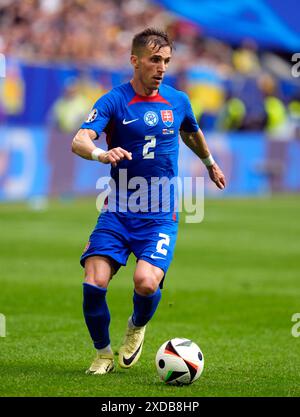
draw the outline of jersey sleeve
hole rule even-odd
[[[95,131],[98,138],[113,117],[115,110],[115,99],[113,94],[110,92],[98,99],[90,113],[85,121],[81,126],[82,129],[91,129]]]
[[[194,132],[198,131],[199,127],[191,106],[190,101],[188,97],[185,93],[182,93],[183,101],[183,112],[184,116],[181,125],[180,130],[182,130],[186,132]]]

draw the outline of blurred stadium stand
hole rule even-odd
[[[300,29],[297,23],[298,7],[295,1],[264,0],[238,1],[203,1],[97,0],[1,0],[0,5],[0,52],[5,56],[6,76],[0,79],[0,200],[22,199],[40,195],[65,196],[94,193],[97,178],[107,172],[108,168],[75,158],[70,151],[70,141],[96,99],[112,87],[130,79],[131,69],[129,62],[130,46],[133,34],[149,26],[165,28],[175,41],[174,57],[166,78],[166,82],[189,93],[194,111],[216,157],[224,169],[229,181],[225,195],[263,194],[273,192],[300,192],[299,168],[300,158],[300,77],[291,76],[291,57],[300,47]],[[204,175],[205,171],[187,148],[181,147],[181,175]],[[214,191],[208,183],[207,193],[214,195]]]

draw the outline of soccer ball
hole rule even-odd
[[[162,345],[157,352],[155,361],[158,374],[161,380],[170,385],[185,385],[190,384],[197,380],[202,373],[204,366],[204,357],[198,345],[189,339],[183,338],[174,338],[169,340]]]

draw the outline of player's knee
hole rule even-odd
[[[150,274],[143,274],[139,273],[141,274],[136,274],[134,277],[135,290],[138,294],[146,296],[153,294],[157,289],[159,285],[159,283],[154,275]]]
[[[101,277],[87,273],[85,276],[85,282],[99,287],[102,288],[106,288],[109,282]]]
[[[105,263],[103,266],[103,263],[95,262],[92,258],[88,258],[86,262],[85,263],[85,275],[84,280],[88,283],[103,288],[107,288],[109,282],[112,277],[112,272],[108,268],[107,269]]]

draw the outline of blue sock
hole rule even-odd
[[[134,305],[134,311],[132,317],[132,321],[135,326],[142,326],[146,325],[148,321],[152,318],[157,308],[161,298],[161,291],[159,287],[155,293],[148,296],[144,296],[140,295],[134,291],[133,301]]]
[[[106,301],[106,297],[107,289],[98,287],[94,285],[87,283],[83,283],[83,311],[85,319],[86,324],[88,328],[90,335],[94,343],[95,349],[101,349],[105,347],[110,344],[109,332],[110,316],[109,310]]]

